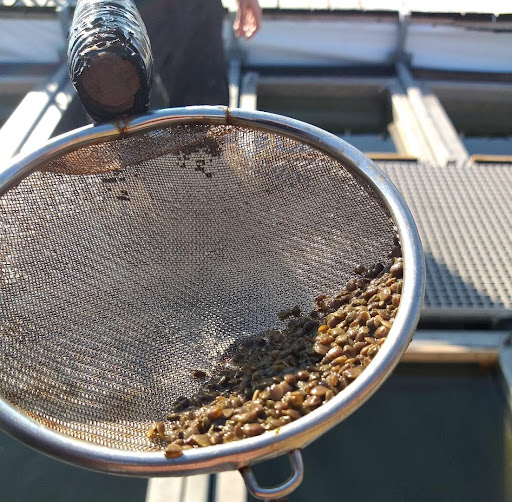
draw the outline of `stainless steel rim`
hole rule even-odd
[[[251,112],[220,107],[188,107],[155,112],[132,119],[122,124],[105,124],[85,127],[56,138],[40,149],[23,157],[16,157],[11,164],[0,169],[0,197],[32,172],[63,154],[89,144],[112,140],[152,129],[166,127],[176,124],[203,123],[239,126],[276,133],[311,145],[343,163],[345,167],[365,179],[384,201],[397,227],[402,246],[404,261],[404,280],[401,304],[386,343],[360,377],[334,398],[313,412],[282,428],[256,437],[222,445],[185,451],[178,459],[166,459],[161,452],[148,453],[119,450],[98,446],[60,434],[29,418],[0,397],[0,426],[9,434],[33,448],[64,461],[95,470],[125,475],[142,476],[178,476],[238,469],[258,461],[274,457],[305,446],[348,416],[366,401],[386,379],[399,361],[410,341],[419,318],[423,298],[425,281],[424,260],[419,236],[412,216],[401,195],[388,178],[374,163],[355,148],[339,138],[318,128],[296,120],[263,112]]]

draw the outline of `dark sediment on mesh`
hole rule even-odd
[[[288,321],[286,328],[269,330],[261,335],[236,342],[226,352],[221,362],[208,377],[202,370],[195,370],[193,377],[206,380],[201,390],[197,395],[178,398],[165,422],[156,422],[149,432],[149,437],[166,449],[166,457],[180,456],[182,449],[213,445],[259,435],[287,424],[309,413],[331,399],[359,376],[370,363],[386,339],[400,302],[403,265],[402,258],[396,256],[388,267],[378,263],[370,272],[357,266],[359,278],[350,280],[342,291],[332,297],[321,295],[315,300],[315,310],[308,315],[303,315],[297,307],[278,313],[279,319]]]

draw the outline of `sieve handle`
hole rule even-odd
[[[68,66],[71,79],[84,108],[95,121],[114,120],[126,115],[142,114],[148,110],[153,76],[153,59],[148,34],[133,0],[77,0],[74,16],[68,35]]]
[[[289,453],[292,470],[293,471],[289,479],[282,484],[271,488],[266,488],[260,487],[250,466],[243,467],[239,470],[243,478],[249,492],[255,497],[261,499],[266,500],[284,497],[288,495],[298,487],[302,481],[304,472],[303,462],[300,450],[296,449]]]

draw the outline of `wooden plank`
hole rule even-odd
[[[499,352],[497,348],[479,348],[456,345],[452,345],[447,343],[432,343],[415,341],[413,340],[401,360],[402,362],[413,363],[477,363],[486,366],[492,366],[496,364],[498,360],[498,354]]]
[[[406,161],[411,162],[417,161],[417,157],[411,155],[394,152],[364,152],[366,156],[375,161],[384,160]]]
[[[501,163],[512,164],[512,155],[500,155],[478,154],[474,154],[469,158],[469,162],[476,163],[480,162],[481,163]]]
[[[476,363],[491,366],[497,364],[500,350],[506,343],[510,336],[509,331],[472,331],[418,330],[402,358],[402,362],[423,363]]]

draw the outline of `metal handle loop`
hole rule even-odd
[[[270,488],[264,488],[260,487],[250,466],[243,467],[239,470],[243,478],[249,492],[255,497],[264,500],[279,498],[284,497],[296,489],[302,481],[304,472],[304,468],[301,454],[299,448],[289,453],[292,470],[293,471],[289,479],[282,484],[278,486]]]

